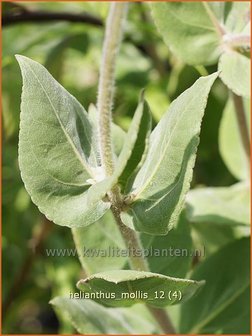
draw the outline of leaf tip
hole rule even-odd
[[[27,57],[19,54],[15,54],[15,57],[17,61],[21,68],[21,65],[25,65],[23,64],[27,61],[29,61],[31,60]]]
[[[27,57],[24,56],[19,54],[16,54],[14,55],[16,59],[18,62]]]
[[[142,88],[139,95],[139,103],[144,103],[145,97],[145,88]]]
[[[201,281],[196,281],[197,283],[200,287],[205,285],[206,283],[206,281],[204,280],[199,280]]]
[[[23,56],[18,54],[16,54],[14,55],[18,63],[20,63],[20,59],[21,60]]]
[[[76,287],[80,290],[84,289],[83,288],[83,286],[82,288],[83,284],[85,284],[87,282],[86,279],[82,279],[78,281],[76,285]]]

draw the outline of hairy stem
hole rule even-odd
[[[249,131],[246,118],[245,110],[242,98],[243,97],[239,96],[232,92],[232,94],[236,115],[237,121],[243,146],[245,151],[248,163],[249,166],[250,164],[250,140]]]
[[[116,57],[122,38],[123,23],[127,10],[127,4],[123,2],[111,2],[109,13],[106,23],[106,27],[105,36],[100,74],[97,105],[99,120],[99,141],[102,165],[106,176],[112,175],[114,170],[113,153],[111,141],[111,130],[112,108],[114,89],[114,81]],[[119,187],[115,186],[108,194],[111,204],[111,210],[112,212],[130,255],[130,265],[132,269],[142,271],[149,271],[148,263],[142,255],[142,245],[137,233],[129,228],[121,221],[120,214],[123,206]],[[171,334],[175,333],[168,316],[164,310],[154,308],[147,306],[152,315],[165,333]],[[135,252],[141,250],[141,254]]]
[[[99,118],[99,126],[100,146],[102,165],[104,169],[106,176],[112,175],[114,167],[112,146],[111,143],[111,124],[112,112],[111,114],[114,91],[114,84],[116,57],[122,38],[123,23],[127,10],[127,3],[121,2],[111,2],[109,13],[106,23],[105,37],[104,41],[100,71],[97,106]]]
[[[147,262],[145,258],[141,255],[142,256],[137,256],[142,253],[143,250],[141,242],[136,232],[127,227],[121,220],[120,215],[120,211],[114,204],[111,209],[122,236],[125,242],[125,243],[130,255],[130,265],[132,269],[142,271],[149,271],[149,267]],[[140,251],[141,253],[137,253],[137,251]]]
[[[129,228],[121,221],[120,214],[120,210],[117,206],[113,205],[111,209],[113,214],[121,233],[124,240],[130,256],[130,264],[131,268],[135,270],[149,272],[149,268],[148,264],[146,260],[142,255],[143,248],[140,240],[137,233]],[[175,334],[175,330],[168,315],[166,311],[162,309],[156,308],[146,305],[149,311],[152,315],[163,331],[164,333],[169,334]],[[140,253],[137,252],[140,251]]]

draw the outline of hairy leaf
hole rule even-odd
[[[182,306],[180,332],[184,334],[250,334],[250,296],[249,292],[250,276],[250,238],[244,238],[235,241],[225,246],[203,262],[195,271],[192,275],[194,279],[206,279],[206,284],[200,292],[197,297],[193,298]]]
[[[196,83],[177,98],[170,106],[168,110],[150,136],[150,147],[146,158],[133,183],[131,190],[127,190],[133,199],[127,210],[121,214],[122,221],[130,227],[146,233],[159,235],[166,234],[172,227],[177,220],[183,206],[185,196],[190,186],[199,138],[200,128],[210,89],[217,76],[217,72],[209,76],[200,78]]]
[[[149,144],[149,138],[151,131],[151,116],[149,108],[147,103],[144,101],[140,103],[140,107],[143,111],[137,132],[137,136],[130,156],[123,171],[120,176],[119,182],[123,190],[127,183],[132,182],[132,176],[133,178],[142,165],[145,159],[147,152]],[[127,135],[125,142],[129,141],[134,134],[129,132],[129,135]],[[131,124],[135,123],[134,118]]]
[[[246,156],[242,142],[233,101],[232,99],[229,99],[225,107],[221,121],[219,132],[219,147],[221,155],[226,165],[230,171],[237,179],[241,180],[245,180],[249,178],[249,169]],[[244,106],[246,114],[247,120],[247,125],[250,126],[250,100],[244,100]]]
[[[113,175],[92,186],[88,192],[88,198],[89,204],[96,204],[100,198],[105,196],[108,191],[112,189],[113,186],[121,180],[121,182],[124,186],[130,176],[134,173],[137,168],[141,163],[141,160],[144,154],[145,149],[148,145],[144,142],[148,142],[148,135],[150,128],[150,114],[148,106],[142,97],[135,112],[135,113],[129,129],[125,137],[124,144],[117,161],[116,160],[115,170]]]
[[[103,294],[107,293],[107,297],[104,298],[102,294],[100,298],[95,298],[96,301],[106,306],[117,307],[129,307],[138,302],[147,303],[152,306],[159,307],[165,307],[165,306],[183,302],[193,296],[204,283],[203,281],[198,282],[184,279],[174,278],[155,273],[136,271],[124,270],[122,271],[111,271],[95,274],[84,280],[80,280],[77,284],[77,287],[84,292],[89,293],[97,293],[102,292]],[[155,297],[155,291],[160,291],[164,291],[164,298],[162,299]],[[115,298],[109,298],[108,295],[111,295],[114,294]],[[144,297],[144,292],[147,297]],[[177,295],[173,296],[175,292]]]
[[[187,63],[196,65],[201,64],[211,64],[216,63],[221,52],[220,44],[221,40],[219,25],[212,8],[207,3],[201,2],[156,2],[151,4],[153,17],[159,31],[165,42],[172,52]]]
[[[45,216],[57,224],[70,227],[87,226],[100,218],[111,205],[100,200],[87,207],[87,191],[90,185],[88,181],[91,178],[96,178],[97,164],[97,159],[94,147],[92,143],[92,128],[86,112],[74,97],[69,94],[60,84],[56,82],[43,66],[23,56],[16,56],[21,68],[23,79],[23,87],[21,109],[21,117],[19,143],[19,161],[22,178],[33,201]]]
[[[188,193],[186,201],[187,201],[187,212],[189,220],[195,222],[210,222],[218,224],[246,224],[250,225],[250,191],[248,182],[242,182],[229,187],[201,188],[192,190]]]
[[[71,299],[67,297],[56,297],[49,302],[55,307],[55,309],[66,316],[69,321],[80,334],[137,334],[142,334],[157,333],[158,329],[151,319],[151,317],[143,306],[139,306],[130,308],[105,308],[92,300],[82,299]]]
[[[221,55],[218,68],[220,71],[220,76],[223,81],[227,86],[231,90],[238,95],[246,97],[250,97],[251,87],[251,73],[250,69],[251,67],[250,62],[251,64],[250,58],[247,57],[236,51],[228,50]]]
[[[169,276],[176,277],[185,277],[190,267],[192,259],[192,254],[193,250],[190,226],[188,220],[186,219],[184,211],[183,211],[180,216],[177,226],[172,229],[167,235],[163,236],[156,236],[145,234],[141,234],[141,240],[144,248],[146,252],[146,257],[151,271],[157,273]]]
[[[89,274],[95,273],[107,270],[120,269],[126,264],[128,258],[116,254],[118,249],[120,251],[126,248],[123,240],[111,212],[109,210],[99,221],[87,227],[73,228],[72,231],[74,240],[78,253],[79,258],[84,270]]]
[[[251,5],[249,1],[238,2],[234,1],[234,2],[227,4],[229,3],[222,4],[223,9],[224,9],[222,17],[225,19],[225,26],[227,30],[227,31],[235,33],[245,33],[249,23],[250,23],[250,5]],[[250,28],[247,33],[249,34],[250,32]]]

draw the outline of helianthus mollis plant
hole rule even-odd
[[[172,240],[182,239],[184,245],[191,241],[186,228],[186,217],[193,218],[211,216],[211,209],[206,206],[197,207],[207,196],[203,190],[188,193],[193,174],[202,121],[211,88],[218,76],[230,87],[236,105],[242,102],[241,95],[248,96],[249,92],[247,75],[239,81],[233,80],[236,67],[242,69],[248,65],[246,25],[243,20],[238,29],[234,19],[238,9],[232,8],[221,17],[222,4],[190,3],[166,3],[150,4],[156,26],[170,49],[187,63],[197,65],[207,65],[219,62],[219,71],[199,78],[195,83],[172,102],[156,127],[152,130],[152,115],[143,91],[139,93],[139,102],[127,133],[113,123],[112,112],[116,60],[122,37],[128,3],[111,3],[106,25],[100,74],[97,104],[90,107],[88,113],[79,102],[56,81],[43,66],[24,56],[17,55],[23,78],[19,148],[19,165],[25,186],[33,201],[47,218],[57,224],[71,228],[77,249],[81,250],[82,244],[89,244],[89,237],[96,235],[98,243],[105,239],[112,245],[117,240],[130,251],[142,250],[150,240],[157,245],[167,244]],[[221,253],[208,262],[211,266],[203,265],[190,279],[185,277],[187,266],[178,261],[176,265],[161,268],[161,272],[157,271],[156,262],[134,252],[125,258],[119,258],[111,264],[99,266],[102,272],[91,272],[97,268],[81,257],[81,263],[88,277],[78,281],[77,286],[86,296],[80,301],[61,296],[52,300],[52,304],[67,314],[76,329],[81,333],[148,333],[159,332],[176,333],[165,306],[183,303],[182,309],[190,315],[190,302],[204,291],[205,269],[215,273],[214,268],[223,257]],[[215,332],[209,321],[196,312],[194,321],[185,317],[181,328],[182,332]],[[140,316],[135,316],[130,307],[137,303],[145,304]],[[247,251],[247,241],[237,241],[237,247]],[[140,324],[150,312],[153,324]],[[104,325],[99,324],[96,314],[104,320]],[[107,239],[98,230],[107,230]],[[229,249],[233,250],[232,246],[223,251],[229,256]],[[220,217],[218,208],[213,216]],[[202,193],[196,202],[197,192]],[[240,294],[247,290],[247,283]],[[244,135],[241,142],[246,146]],[[219,191],[215,191],[216,195],[223,196]],[[185,209],[186,195],[188,207]],[[101,292],[105,295],[95,295]],[[240,274],[244,274],[243,267]],[[119,142],[124,144],[118,147]]]

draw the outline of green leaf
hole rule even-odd
[[[89,274],[95,273],[107,270],[120,269],[126,264],[127,258],[120,255],[116,255],[116,251],[121,250],[126,248],[118,228],[112,214],[109,210],[99,221],[87,227],[73,228],[72,231],[75,244],[79,258],[84,270]]]
[[[129,178],[138,168],[142,163],[140,160],[145,158],[144,154],[147,147],[148,140],[148,135],[150,128],[150,121],[151,119],[149,109],[142,96],[136,110],[129,129],[125,137],[124,145],[116,162],[115,170],[112,176],[107,178],[96,184],[91,187],[88,192],[88,199],[91,204],[95,203],[101,198],[105,197],[106,193],[113,188],[113,186],[121,180],[121,184],[125,184]],[[147,137],[146,139],[143,137]]]
[[[91,226],[80,228],[73,228],[72,231],[79,258],[84,270],[91,274],[108,270],[122,269],[128,261],[127,255],[123,252],[126,248],[112,213],[109,210],[102,218]],[[145,255],[151,272],[158,273],[174,277],[184,277],[190,266],[192,258],[192,241],[190,233],[190,227],[189,223],[186,219],[184,213],[182,212],[177,226],[170,231],[168,235],[164,236],[154,236],[145,234],[141,234],[141,239]]]
[[[220,44],[221,40],[219,23],[215,17],[213,10],[209,4],[201,2],[158,2],[151,4],[153,17],[159,31],[165,42],[172,52],[188,64],[199,65],[199,64],[206,65],[216,63],[220,55],[221,51]]]
[[[67,49],[72,49],[79,50],[82,54],[82,55],[86,53],[88,49],[89,45],[89,38],[87,34],[80,33],[78,34],[72,34],[65,37],[51,49],[47,56],[45,63],[45,66],[48,70],[57,80],[61,79],[62,75],[64,71],[64,57]]]
[[[191,224],[192,230],[192,234],[194,242],[195,250],[204,252],[200,256],[207,257],[217,251],[221,247],[239,237],[235,233],[234,226],[228,225],[213,225],[213,223],[203,222],[205,223],[199,222],[192,222]],[[241,227],[237,225],[236,229]],[[240,234],[239,238],[242,236]]]
[[[226,17],[225,24],[226,29],[230,32],[235,33],[244,33],[247,27],[250,22],[250,3],[249,1],[239,2],[234,1],[234,2],[222,4],[225,10],[223,17],[227,16]],[[250,34],[250,28],[247,33],[248,34]],[[226,11],[226,16],[225,14]]]
[[[67,297],[56,297],[49,302],[54,306],[54,308],[68,318],[69,321],[80,334],[137,334],[156,334],[158,329],[151,319],[151,317],[143,306],[139,306],[130,308],[105,308],[92,300],[82,299],[71,299]]]
[[[132,201],[127,210],[121,214],[122,221],[130,227],[142,232],[158,235],[167,234],[177,220],[183,206],[185,196],[189,189],[196,156],[196,152],[199,140],[200,128],[210,89],[217,76],[217,72],[209,76],[200,78],[196,83],[177,98],[170,106],[168,110],[150,136],[150,147],[148,151],[147,156],[133,183],[131,190],[128,191]]]
[[[118,158],[122,150],[124,143],[126,134],[122,129],[122,128],[117,125],[113,123],[112,124],[112,135],[111,133],[113,148],[114,148],[114,152]]]
[[[137,133],[137,137],[136,139],[129,158],[122,173],[121,174],[119,179],[119,183],[123,190],[126,185],[132,183],[135,175],[142,165],[146,157],[149,145],[149,138],[151,131],[151,127],[152,123],[150,111],[148,105],[144,100],[140,104],[139,108],[143,109],[140,122],[138,128],[128,134],[125,140],[125,143],[129,141],[132,136],[134,136],[134,133]],[[132,125],[137,122],[133,118]]]
[[[238,95],[246,97],[250,97],[251,87],[250,83],[251,79],[250,70],[251,67],[249,58],[243,55],[236,51],[230,50],[226,50],[221,56],[219,62],[218,68],[220,72],[220,76],[223,81],[227,86],[231,90]]]
[[[230,171],[237,179],[242,180],[248,179],[250,174],[244,147],[242,143],[235,110],[233,100],[229,99],[225,107],[221,121],[219,132],[219,147],[221,155],[227,167]],[[244,104],[247,120],[247,124],[250,125],[250,100],[244,100]]]
[[[192,244],[192,240],[190,232],[190,226],[187,220],[183,211],[180,216],[177,226],[172,229],[167,235],[163,236],[156,236],[145,234],[141,234],[141,239],[144,250],[146,250],[146,256],[149,267],[152,272],[174,277],[185,277],[190,267],[192,260],[192,254],[193,250]]]
[[[92,275],[86,279],[81,280],[77,283],[77,287],[87,295],[91,295],[93,293],[102,293],[99,299],[97,295],[94,300],[106,306],[117,307],[129,307],[136,303],[147,303],[152,306],[157,307],[165,307],[165,306],[183,302],[193,296],[204,283],[203,281],[197,282],[190,280],[169,277],[159,274],[148,272],[125,270],[119,271],[110,271]],[[164,291],[164,297],[163,299],[155,297],[155,291]],[[177,292],[177,296],[173,294]],[[106,298],[102,296],[106,294]]]
[[[187,203],[187,213],[189,221],[198,222],[209,222],[219,224],[223,224],[250,225],[250,194],[249,183],[244,182],[242,183],[238,183],[232,186],[228,187],[202,188],[192,190],[188,193],[186,201]]]
[[[249,292],[250,276],[250,238],[244,238],[230,243],[200,264],[192,275],[194,279],[206,279],[206,284],[200,293],[182,306],[180,332],[184,334],[250,334],[250,296]]]
[[[87,191],[90,185],[88,181],[90,178],[95,179],[98,165],[96,154],[92,143],[93,131],[86,112],[74,97],[69,94],[47,71],[43,66],[23,56],[16,56],[21,68],[23,79],[23,87],[21,107],[21,115],[19,145],[19,162],[21,173],[25,186],[33,201],[47,218],[60,225],[71,227],[86,226],[98,220],[106,211],[110,207],[110,203],[99,200],[91,206],[87,206]]]

